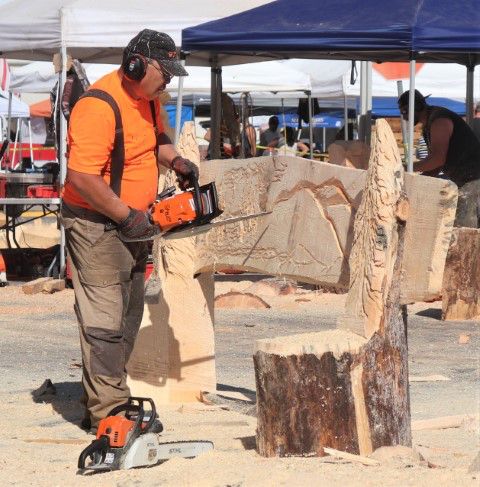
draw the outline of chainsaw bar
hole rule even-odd
[[[163,238],[169,240],[180,238],[191,237],[203,234],[214,228],[237,222],[246,220],[271,214],[273,212],[269,211],[270,212],[263,212],[242,216],[229,218],[196,226],[194,225],[183,227],[177,230],[173,229],[164,233],[159,235]]]

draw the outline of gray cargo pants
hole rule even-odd
[[[75,297],[74,307],[79,326],[83,368],[82,384],[85,392],[84,399],[86,410],[86,418],[90,419],[93,428],[97,427],[100,420],[105,417],[113,407],[125,403],[131,394],[126,382],[126,365],[132,351],[142,318],[144,305],[144,277],[148,253],[147,242],[124,243],[119,238],[116,230],[104,231],[104,216],[94,212],[75,207],[62,206],[62,221],[65,228],[67,250],[70,261]]]

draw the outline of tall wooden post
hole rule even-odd
[[[366,456],[380,446],[397,445],[411,446],[411,439],[407,351],[406,316],[400,303],[405,222],[408,215],[408,203],[405,196],[402,165],[391,129],[384,120],[378,120],[374,134],[366,184],[361,203],[355,217],[354,240],[349,261],[351,273],[350,287],[345,314],[340,318],[337,330],[258,341],[254,357],[257,391],[258,424],[257,435],[257,450],[264,456],[317,454],[322,455],[324,446]]]

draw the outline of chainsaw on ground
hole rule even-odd
[[[106,417],[100,421],[95,440],[81,452],[78,461],[78,474],[83,474],[89,471],[109,471],[156,465],[174,457],[193,458],[203,453],[213,449],[214,445],[209,441],[182,441],[159,443],[158,438],[158,433],[163,429],[157,418],[156,409],[153,400],[149,398],[131,397],[126,404],[115,407]],[[149,409],[145,409],[145,404],[149,404]]]
[[[192,181],[192,189],[177,194],[175,187],[170,187],[159,194],[157,199],[150,209],[151,221],[160,227],[162,238],[170,239],[194,236],[205,232],[215,227],[271,213],[265,212],[225,219],[215,222],[211,221],[223,213],[219,206],[215,182],[200,186],[195,177]]]

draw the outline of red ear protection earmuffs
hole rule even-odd
[[[123,66],[123,70],[127,78],[136,81],[142,80],[145,76],[147,70],[148,64],[148,60],[143,56],[139,54],[130,54],[125,60]]]

